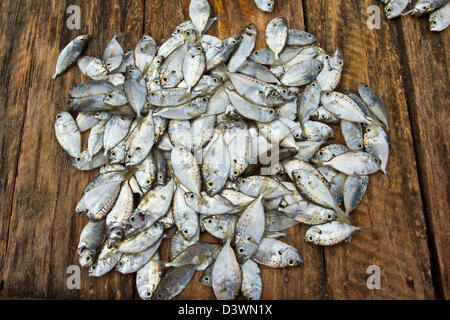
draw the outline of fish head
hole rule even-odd
[[[339,48],[337,48],[332,58],[330,59],[329,64],[332,69],[342,71],[344,67],[344,61],[341,52]]]
[[[128,224],[129,230],[127,230],[127,235],[128,235],[134,231],[143,228],[145,225],[145,220],[146,216],[145,215],[141,210],[137,208],[134,211],[128,220]]]
[[[158,55],[154,57],[152,61],[152,68],[156,69],[160,67],[163,63],[164,61],[164,57],[160,55]]]
[[[332,103],[334,99],[333,93],[330,91],[323,91],[321,94],[321,101],[323,105],[326,105]]]
[[[219,193],[222,190],[220,189],[223,184],[218,181],[217,179],[217,182],[214,178],[210,178],[205,181],[206,188],[206,192],[208,196],[212,197]]]
[[[316,244],[320,242],[321,236],[322,231],[317,227],[311,227],[310,230],[309,228],[305,234],[305,239],[304,237],[305,242],[313,243]]]
[[[187,205],[192,208],[192,207],[194,208],[198,205],[199,201],[200,200],[198,195],[194,193],[190,192],[188,192],[184,194],[184,198]]]
[[[248,25],[244,30],[243,33],[249,36],[253,36],[252,37],[257,35],[257,30],[255,25],[253,24]]]
[[[384,10],[387,19],[392,19],[397,17],[401,15],[404,9],[404,5],[399,2],[395,1],[391,1],[390,3],[386,5]]]
[[[235,248],[235,251],[237,259],[240,264],[244,263],[251,258],[252,255],[256,252],[258,245],[254,242],[248,239],[237,237]]]
[[[72,165],[78,169],[80,170],[84,167],[89,163],[89,152],[86,150],[81,153],[81,154],[74,158],[73,162],[72,160]]]
[[[116,265],[115,268],[118,272],[122,272],[123,273],[127,271],[129,265],[129,261],[130,257],[127,255],[122,255],[121,259],[119,261]]]
[[[227,47],[234,47],[238,45],[239,45],[242,40],[242,35],[238,34],[224,40],[224,46]]]
[[[75,42],[77,42],[82,44],[86,43],[90,40],[90,36],[88,35],[81,35],[77,37],[74,41]]]
[[[110,150],[108,156],[111,164],[114,164],[122,162],[125,158],[127,151],[126,153],[126,149],[125,144],[120,144]]]
[[[322,148],[314,154],[311,160],[312,162],[316,164],[320,164],[324,162],[329,161],[333,158],[333,154],[329,148],[325,147],[323,148]]]
[[[194,43],[196,41],[197,37],[197,33],[195,29],[190,29],[183,31],[182,34],[184,40],[189,42]]]
[[[281,266],[282,268],[291,267],[296,267],[304,263],[302,258],[296,249],[292,247],[288,247],[280,251],[281,255]]]
[[[425,2],[421,2],[419,1],[415,6],[413,10],[412,11],[411,15],[415,16],[419,16],[425,13],[430,11],[432,9],[431,7],[431,3],[427,1]]]
[[[84,249],[79,259],[79,262],[82,267],[90,267],[93,265],[94,261],[94,254],[89,250]]]
[[[265,12],[273,12],[274,6],[274,0],[260,0],[256,1],[258,5],[258,8]]]
[[[191,239],[196,235],[198,227],[198,221],[195,221],[191,219],[189,219],[180,225],[180,229],[179,229],[181,233],[186,240],[190,240]]]

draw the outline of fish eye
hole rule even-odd
[[[119,262],[118,265],[121,266],[123,265],[123,262]]]
[[[132,155],[130,154],[126,156],[128,157],[126,158],[131,159],[132,157]]]
[[[153,97],[155,96],[155,93],[153,92],[152,91],[150,95]]]
[[[311,85],[314,89],[316,86],[316,84],[314,83]]]
[[[256,55],[258,55],[260,53],[257,51],[253,53]]]
[[[379,160],[376,158],[373,160],[377,163]]]
[[[219,81],[215,78],[213,78],[213,82],[216,82]]]
[[[117,154],[114,152],[112,152],[111,155],[114,156]]]
[[[391,12],[393,10],[391,8],[387,8],[386,10],[387,12]]]
[[[247,183],[246,182],[246,179],[242,179],[241,182],[243,184]]]
[[[158,294],[157,296],[158,298],[162,298],[162,294]]]
[[[291,258],[288,262],[288,263],[290,266],[294,265],[294,262]]]
[[[78,157],[77,156],[76,161],[81,161],[81,159],[82,158]]]
[[[360,144],[358,144],[358,148],[361,148],[364,147]]]
[[[202,98],[202,102],[207,102],[209,100],[206,98]]]
[[[211,181],[210,181],[206,184],[210,187],[214,186],[213,185],[213,182]]]
[[[320,155],[322,156],[324,153],[323,151],[320,151],[319,154]]]
[[[92,270],[95,270],[96,268],[95,264],[94,266],[91,267]]]
[[[63,116],[60,115],[57,115],[56,118],[59,119]]]
[[[269,112],[271,114],[275,113],[274,112],[274,110],[270,109]]]
[[[88,262],[90,260],[90,256],[87,256],[86,259]]]
[[[152,182],[150,180],[146,180],[146,183],[149,184]]]
[[[108,98],[112,99],[113,98],[113,94],[108,94]]]
[[[185,228],[183,231],[184,234],[187,234],[188,232],[187,228],[186,230]]]
[[[213,220],[212,219],[208,219],[207,223],[210,224],[212,224]]]
[[[240,254],[244,253],[244,249],[243,248],[239,248],[238,252],[239,250],[239,253],[242,253]]]
[[[343,65],[343,62],[341,61],[339,61],[339,65]]]
[[[149,296],[147,297],[151,296],[151,292],[146,292],[146,296]]]
[[[237,176],[239,173],[236,169],[233,173],[233,174]]]
[[[281,91],[286,94],[288,92],[286,91],[288,90],[284,89]]]
[[[167,77],[165,77],[161,80],[164,82],[167,82],[168,81]]]
[[[326,96],[330,96],[331,95],[329,91],[328,93],[327,91]]]
[[[307,36],[310,38],[314,37],[310,34]]]
[[[313,239],[312,235],[311,237],[310,235],[309,240],[312,241]]]
[[[333,216],[329,214],[327,217],[329,219],[333,218],[331,217]]]
[[[135,217],[133,215],[130,219],[131,222],[134,222],[135,221]]]
[[[195,199],[193,198],[195,197],[193,193],[191,193],[190,196],[191,199]]]
[[[205,277],[204,279],[205,281],[209,281],[209,277]]]
[[[176,33],[180,33],[181,31],[182,30],[178,29],[177,28]]]
[[[154,83],[158,85],[159,84],[159,80],[154,80]]]

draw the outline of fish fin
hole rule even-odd
[[[405,16],[411,14],[412,16],[416,15],[414,14],[414,10],[412,9],[408,11],[400,14],[403,16]]]
[[[186,98],[190,98],[191,96],[191,92],[192,88],[191,87],[187,87],[186,92],[178,99],[178,103],[179,102]]]
[[[338,207],[336,207],[335,210],[337,217],[336,221],[347,224],[351,225],[351,223],[349,219],[349,215],[343,211],[343,210]]]
[[[56,72],[52,77],[53,81],[54,80],[57,78],[58,74]]]

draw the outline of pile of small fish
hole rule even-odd
[[[387,18],[392,19],[402,15],[406,15],[411,14],[412,16],[419,17],[425,14],[429,13],[430,30],[434,32],[439,32],[445,30],[450,24],[450,5],[449,0],[418,0],[413,9],[404,13],[411,0],[380,0],[385,6],[384,10]]]
[[[149,35],[144,35],[134,49],[125,53],[115,36],[107,46],[102,58],[81,55],[89,36],[79,36],[62,51],[56,66],[55,78],[76,61],[80,70],[92,80],[70,89],[70,111],[77,114],[75,119],[70,112],[57,112],[55,127],[56,139],[73,159],[73,165],[80,170],[100,169],[100,174],[90,181],[76,207],[76,213],[85,213],[90,220],[82,232],[78,248],[81,266],[89,268],[89,276],[99,277],[114,269],[125,274],[137,272],[136,283],[141,299],[171,299],[180,293],[191,280],[195,271],[204,271],[200,283],[212,287],[217,299],[233,299],[241,292],[247,299],[260,299],[262,288],[259,266],[275,268],[296,267],[304,263],[297,249],[278,239],[287,236],[283,231],[300,223],[310,225],[304,240],[314,245],[327,246],[349,240],[358,227],[351,226],[348,216],[360,203],[368,187],[369,175],[381,170],[385,172],[389,154],[389,141],[383,126],[389,129],[386,108],[381,99],[365,84],[359,86],[359,94],[334,92],[339,84],[344,63],[339,49],[331,57],[315,43],[316,38],[308,32],[288,28],[283,17],[273,19],[264,31],[268,48],[254,51],[257,33],[255,26],[251,24],[240,33],[224,40],[204,34],[215,19],[210,19],[211,8],[207,0],[192,0],[189,8],[190,20],[179,25],[168,40],[159,47]],[[162,261],[158,250],[164,238],[170,238],[170,261]],[[331,124],[340,124],[346,145],[330,143],[335,136]],[[222,244],[199,242],[203,230],[217,238]],[[90,129],[88,147],[83,152],[81,133]]]

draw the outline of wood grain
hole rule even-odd
[[[450,177],[448,170],[449,149],[450,145],[448,120],[450,116],[449,105],[449,76],[448,53],[450,48],[448,43],[450,30],[448,29],[441,33],[433,33],[426,37],[419,36],[428,32],[428,21],[421,21],[406,19],[401,22],[401,29],[404,35],[400,44],[404,53],[401,57],[402,63],[405,67],[406,80],[405,85],[412,131],[416,133],[414,137],[414,144],[418,165],[422,196],[424,202],[425,216],[428,223],[429,243],[433,263],[432,267],[438,298],[445,299],[450,299],[450,253],[448,247],[450,239],[450,218],[448,214],[449,198],[448,194],[449,186],[448,182]]]
[[[324,1],[306,1],[307,29],[319,36],[319,43],[331,52],[337,47],[341,48],[346,62],[340,88],[346,88],[356,92],[358,83],[365,82],[379,93],[387,105],[391,124],[390,136],[392,149],[386,177],[381,173],[371,176],[368,190],[361,205],[352,215],[351,219],[354,224],[361,227],[362,231],[354,237],[350,244],[325,249],[326,270],[329,297],[333,299],[427,299],[434,298],[424,217],[419,185],[405,90],[405,81],[402,68],[399,63],[401,52],[397,41],[402,35],[397,27],[397,21],[388,22],[383,20],[381,29],[369,30],[366,23],[368,16],[365,11],[372,1]],[[368,276],[365,272],[371,264],[381,267],[382,285],[380,290],[369,290],[365,283]]]
[[[354,224],[363,227],[350,243],[324,249],[306,244],[303,240],[306,225],[289,229],[287,242],[297,247],[306,262],[301,268],[279,270],[262,268],[263,299],[418,299],[449,298],[448,216],[448,185],[447,160],[449,135],[446,123],[448,116],[448,76],[447,51],[448,30],[436,36],[427,30],[426,22],[406,17],[388,22],[383,17],[381,30],[368,30],[366,7],[379,1],[308,0],[279,0],[275,11],[271,15],[258,10],[251,0],[210,0],[214,15],[220,18],[208,33],[224,38],[237,33],[250,23],[254,23],[258,31],[257,48],[265,47],[264,36],[265,25],[273,18],[283,14],[291,28],[303,28],[317,35],[319,44],[331,52],[338,46],[342,49],[346,64],[340,89],[356,91],[358,82],[366,82],[382,96],[388,106],[392,129],[390,133],[392,150],[387,177],[380,174],[372,176],[366,198],[351,218]],[[67,89],[86,80],[75,66],[55,81],[50,80],[59,51],[78,34],[87,33],[93,37],[85,53],[99,57],[112,35],[117,34],[125,50],[130,50],[144,33],[151,35],[159,43],[168,38],[178,24],[188,19],[189,0],[173,1],[136,0],[132,1],[40,1],[3,1],[0,5],[0,39],[4,46],[0,53],[0,70],[4,85],[0,86],[1,127],[0,174],[0,296],[24,298],[97,299],[137,299],[134,274],[126,276],[114,272],[98,279],[89,278],[86,270],[82,270],[81,290],[69,290],[66,286],[66,267],[77,264],[76,248],[79,235],[88,218],[74,215],[74,209],[85,185],[97,173],[77,171],[57,143],[52,129],[56,110],[67,110]],[[178,299],[214,299],[213,290],[198,284],[199,272]],[[66,26],[66,7],[72,4],[80,6],[82,14],[81,30],[69,30]],[[366,288],[367,267],[373,264],[380,266],[382,274],[382,289],[370,291]],[[163,258],[167,259],[168,241],[163,246]],[[213,241],[212,237],[204,235],[201,240]]]

